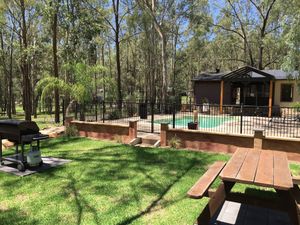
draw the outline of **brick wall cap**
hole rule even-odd
[[[212,135],[212,134],[216,135],[225,136],[242,137],[249,138],[253,138],[253,135],[245,134],[233,134],[225,133],[210,131],[190,130],[182,129],[174,128],[176,129],[172,128],[174,129],[169,129],[168,132],[174,132],[191,133],[208,134]]]
[[[273,140],[284,141],[299,142],[300,142],[300,138],[295,138],[281,137],[267,137],[264,139],[269,140]]]
[[[127,121],[132,122],[137,122],[141,120],[139,119],[130,119]]]
[[[129,127],[128,125],[118,124],[114,123],[114,124],[109,123],[95,122],[78,121],[76,121],[78,120],[74,121],[75,120],[71,121],[71,124],[78,124],[93,125],[99,125],[103,126],[120,127],[128,128]]]
[[[256,127],[258,128],[254,128],[253,131],[261,131],[261,132],[265,131],[265,129],[263,128]]]

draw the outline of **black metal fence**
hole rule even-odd
[[[274,106],[270,108],[266,106],[225,105],[221,108],[220,105],[204,104],[200,105],[192,104],[179,104],[171,103],[167,104],[151,103],[123,102],[120,106],[115,102],[100,102],[102,103],[86,105],[82,109],[78,105],[74,116],[78,119],[89,121],[97,121],[105,123],[111,123],[128,124],[128,120],[138,120],[138,131],[160,133],[160,123],[169,123],[171,127],[185,129],[196,129],[198,130],[232,134],[245,134],[252,135],[255,128],[261,128],[265,130],[266,136],[300,138],[300,108],[290,107],[282,107]]]

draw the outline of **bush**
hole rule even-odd
[[[169,143],[168,143],[171,148],[179,149],[181,146],[181,141],[176,135],[172,137],[169,141]]]
[[[77,126],[71,125],[69,126],[67,126],[65,132],[65,136],[67,137],[71,137],[78,136],[78,131],[76,127]]]
[[[293,106],[298,113],[300,110],[300,102],[295,102],[292,104],[292,108]]]
[[[115,135],[113,139],[115,140],[113,141],[116,141],[118,143],[122,143],[122,136],[120,135]]]
[[[120,116],[121,113],[117,110],[110,112],[108,116],[108,118],[109,120],[120,119],[121,115]]]

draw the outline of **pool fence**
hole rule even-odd
[[[84,121],[117,124],[128,124],[129,121],[137,120],[137,130],[143,132],[156,133],[160,133],[160,124],[169,124],[170,128],[184,129],[193,129],[202,131],[215,132],[229,134],[240,134],[253,135],[254,129],[263,129],[266,136],[273,137],[279,137],[300,138],[300,108],[296,107],[285,107],[273,106],[269,115],[270,108],[267,106],[231,105],[223,105],[209,104],[205,103],[200,105],[196,104],[183,104],[173,103],[163,104],[159,103],[131,102],[122,102],[122,105],[115,102],[106,102],[102,101],[97,103],[82,105],[76,105],[72,111],[71,115],[76,119]]]

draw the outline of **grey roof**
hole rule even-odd
[[[198,76],[192,79],[192,81],[217,81],[221,80],[222,76],[226,75],[229,72],[221,72],[217,73],[209,72],[205,72],[198,75]]]
[[[193,81],[220,81],[222,78],[224,76],[232,72],[230,71],[226,72],[214,73],[206,72],[202,73],[191,80]],[[261,70],[264,72],[272,75],[273,77],[274,75],[275,80],[284,80],[292,78],[298,76],[299,73],[297,71],[291,72],[286,72],[282,70]],[[249,75],[254,78],[260,78],[263,76],[259,74],[254,72],[250,72]]]

